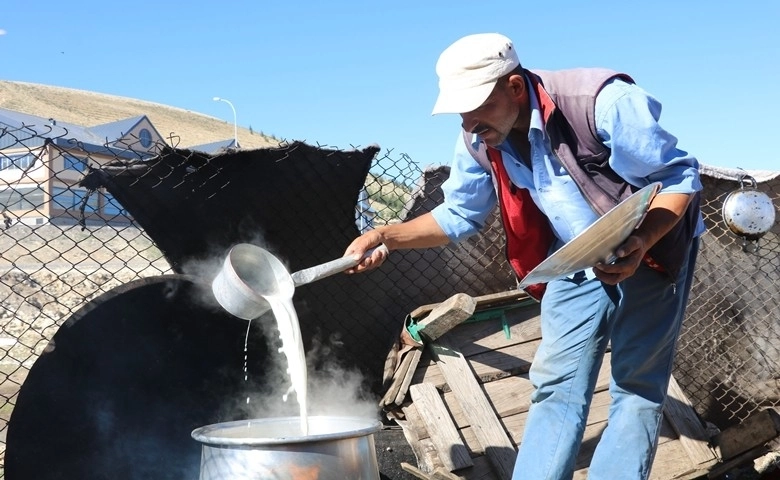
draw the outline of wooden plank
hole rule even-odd
[[[459,325],[457,332],[432,346],[434,364],[419,366],[412,381],[427,381],[446,391],[441,397],[456,427],[461,441],[475,466],[485,458],[496,468],[495,460],[489,457],[496,448],[485,448],[483,426],[472,418],[479,409],[468,402],[484,402],[483,409],[489,413],[508,445],[518,444],[522,437],[532,387],[527,377],[527,371],[538,346],[540,331],[538,314],[531,309],[520,308],[510,311],[515,314],[506,316],[512,338],[507,339],[499,319]],[[717,462],[717,458],[706,442],[706,435],[687,399],[676,382],[672,379],[656,457],[651,477],[655,480],[698,478]],[[577,461],[578,470],[574,478],[584,478],[594,450],[606,425],[609,409],[610,352],[605,357],[587,423],[586,431]],[[515,454],[512,448],[507,458],[504,475],[508,478],[513,467]],[[468,467],[455,473],[471,480],[476,467]],[[501,478],[502,472],[496,474],[487,473],[484,478]],[[472,394],[470,399],[463,399],[464,391]],[[457,379],[458,383],[450,386],[450,377]],[[452,343],[463,343],[462,349]],[[474,400],[474,391],[481,400]],[[468,356],[462,350],[470,352]]]
[[[438,452],[445,469],[450,472],[467,467],[473,466],[470,455],[459,434],[437,390],[432,385],[424,383],[410,386],[411,398],[419,412],[424,412],[422,418],[429,434]]]
[[[458,432],[464,443],[471,453],[473,459],[486,455],[486,451],[477,435],[480,429],[472,427],[468,422],[466,427],[458,427]],[[508,435],[511,441],[512,437],[513,436]],[[516,457],[516,452],[512,454]]]
[[[678,401],[674,415],[666,414],[662,422],[659,443],[651,476],[651,480],[693,478],[706,471],[706,467],[714,464],[717,460],[709,448],[703,452],[699,451],[700,445],[696,445],[694,438],[682,438],[677,430],[683,422],[691,421],[689,415],[694,413],[690,407],[681,407],[682,403]],[[605,427],[609,411],[610,399],[606,384],[603,392],[595,394],[588,419],[588,426],[578,458],[577,463],[578,470],[574,478],[586,478],[587,468],[599,439],[593,436],[593,427],[600,424]],[[671,424],[672,417],[677,421],[677,425]],[[606,373],[603,366],[601,374]],[[689,408],[689,411],[681,411],[685,408]],[[605,367],[609,359],[605,359]],[[608,382],[609,376],[604,379]],[[678,397],[678,392],[673,394]]]
[[[433,472],[431,476],[431,480],[460,480],[461,477],[452,473],[444,467],[439,467]]]
[[[606,422],[596,422],[588,425],[584,433],[583,442],[578,455],[577,468],[587,467],[597,442],[606,426]],[[479,443],[476,437],[476,432],[474,428],[470,426],[459,430],[460,434],[467,446],[476,448]],[[509,421],[516,425],[524,425],[527,417],[527,412],[507,418],[503,418],[508,428],[510,428]],[[476,454],[486,454],[483,451],[471,449]],[[523,428],[516,428],[515,431],[521,432]],[[474,462],[478,458],[474,456]],[[520,432],[519,437],[523,436]]]
[[[684,449],[681,448],[679,442],[669,442],[659,445],[650,475],[650,480],[665,480],[678,479],[696,472],[701,474],[701,470],[696,469],[691,462]],[[587,455],[583,457],[581,452],[575,467],[574,480],[584,480],[587,478],[588,468],[592,454],[592,449]]]
[[[450,478],[456,478],[460,480],[495,480],[495,475],[486,457],[481,456],[474,459],[474,466],[470,467],[458,472],[458,474],[450,473]],[[401,463],[401,468],[411,474],[418,478],[426,480],[434,480],[435,475],[443,474],[441,467],[429,475],[422,470],[407,463]]]
[[[608,417],[609,409],[611,402],[611,396],[608,390],[609,380],[609,376],[605,377],[606,383],[602,382],[602,377],[600,377],[597,386],[597,390],[594,394],[587,420],[588,425],[606,421]]]
[[[694,465],[713,463],[717,458],[709,445],[709,439],[705,430],[694,410],[689,400],[672,375],[667,391],[668,397],[664,407],[664,413],[679,437],[681,445],[685,450]]]
[[[487,456],[494,468],[498,479],[511,479],[516,453],[513,444],[479,385],[469,364],[461,354],[447,343],[445,337],[430,346],[447,383],[457,398]]]
[[[474,466],[458,472],[460,474],[466,479],[471,480],[495,480],[495,475],[489,461],[485,456],[473,457]]]
[[[402,461],[400,465],[402,470],[414,476],[419,479],[424,480],[430,480],[430,477],[424,472],[418,468],[412,465]]]
[[[475,297],[476,305],[476,310],[493,307],[500,305],[508,304],[526,301],[530,298],[528,294],[521,290],[510,290],[512,291],[501,292]],[[439,304],[429,304],[418,307],[409,314],[413,319],[418,319],[428,314]]]
[[[488,351],[482,354],[469,357],[468,361],[474,371],[475,375],[484,383],[512,375],[523,374],[528,373],[535,353],[538,348],[539,341],[535,341],[514,346],[507,348]]]
[[[473,465],[457,472],[461,476],[469,480],[493,480],[495,476],[487,458],[484,456],[484,452],[480,452],[478,456],[469,448],[470,453]],[[413,404],[403,409],[408,412],[409,416],[417,419],[416,422],[405,422],[404,426],[405,434],[408,442],[412,438],[423,438],[415,441],[429,442],[432,445],[427,433],[422,425],[421,417]],[[430,465],[443,463],[438,458],[438,453],[432,447],[429,452],[425,453],[436,455],[436,459],[424,459],[421,464],[419,458],[424,458],[424,456],[417,456],[419,467],[432,471],[435,469]],[[472,433],[470,439],[471,443],[479,450],[481,447]],[[419,422],[419,425],[414,425]]]
[[[527,375],[523,374],[499,379],[482,385],[485,394],[490,398],[493,408],[499,416],[503,418],[527,411],[530,406],[530,396],[533,391],[533,387]],[[459,403],[447,387],[443,397],[453,419],[458,427],[464,427],[468,425],[468,421],[463,412]],[[604,392],[604,401],[609,402],[609,394],[605,391],[609,388],[610,376],[610,362],[611,354],[607,353],[596,383],[596,392]],[[594,399],[599,398],[597,393]]]
[[[461,480],[461,478],[443,467],[438,467],[431,475],[431,480]]]
[[[698,469],[692,464],[685,451],[681,447],[676,435],[668,421],[664,420],[661,431],[661,437],[652,478],[656,480],[663,479],[671,479],[696,478],[695,471],[700,476],[706,471],[701,464]],[[595,394],[585,432],[582,445],[579,452],[576,465],[576,469],[586,469],[575,474],[575,478],[584,478],[594,450],[606,424],[610,400],[607,388],[608,382],[608,376],[606,376],[607,381],[602,390]],[[502,422],[516,443],[520,443],[527,416],[527,411],[519,414],[503,417]],[[471,426],[459,428],[460,435],[467,446],[471,450],[473,455],[472,459],[475,463],[484,453]],[[472,479],[469,475],[465,477]]]
[[[414,359],[412,354],[414,350],[405,353],[400,364],[394,373],[392,379],[392,381],[379,403],[379,407],[383,407],[394,404],[401,388],[408,376],[410,383],[412,378],[415,374],[417,362],[414,362],[414,367],[412,364]],[[419,353],[416,358],[419,362]],[[419,352],[422,349],[414,349]]]
[[[423,350],[416,348],[405,355],[409,358],[409,362],[408,369],[403,378],[394,398],[394,405],[401,406],[405,400],[409,388]]]
[[[707,473],[707,468],[715,464],[717,460],[711,450],[709,456],[692,457],[689,448],[684,447],[677,430],[684,415],[692,415],[692,410],[685,412],[666,413],[662,425],[658,448],[651,476],[652,480],[680,480],[697,478]],[[532,387],[526,375],[503,378],[485,383],[481,387],[490,400],[510,438],[516,444],[522,438],[530,395]],[[608,389],[610,378],[610,355],[608,351],[599,375],[583,441],[577,460],[577,470],[574,478],[584,479],[594,450],[605,426],[608,415],[610,400]],[[471,453],[472,460],[476,465],[479,460],[486,457],[487,453],[477,437],[478,430],[471,426],[472,421],[463,410],[471,408],[461,403],[454,390],[442,396],[464,444]],[[684,402],[679,402],[680,395],[674,391],[676,383],[669,389],[679,408]],[[466,478],[473,479],[470,473],[473,469],[469,468],[458,472]],[[679,424],[673,429],[671,422],[672,417]],[[488,475],[484,478],[494,478]]]
[[[478,308],[485,308],[521,301],[529,300],[531,297],[523,290],[514,289],[512,290],[483,295],[475,298],[477,299]]]
[[[678,476],[685,475],[698,470],[692,463],[685,450],[680,447],[679,439],[660,443],[658,447],[650,478],[655,480],[679,478]],[[575,465],[575,479],[586,479],[588,467],[592,459],[593,454],[603,432],[606,427],[606,420],[595,423],[590,423],[586,428],[583,440]]]
[[[527,373],[530,367],[533,356],[538,347],[539,341],[511,345],[505,348],[487,352],[469,357],[468,360],[474,370],[473,374],[483,383],[511,376]],[[441,390],[447,383],[440,369],[432,368],[424,368],[416,370],[412,383],[431,383]]]
[[[749,417],[740,423],[724,430],[717,436],[716,440],[721,456],[723,460],[728,460],[765,443],[774,438],[778,435],[773,417],[774,411],[768,409],[760,412]]]
[[[607,420],[609,403],[609,395],[608,391],[602,391],[594,397],[594,404],[586,423],[586,428],[582,444],[576,462],[576,468],[584,468],[589,465],[596,447],[607,426]],[[678,437],[671,427],[665,419],[662,423],[661,434],[659,438],[659,446],[669,442],[678,442]],[[601,397],[597,404],[597,397]],[[690,463],[686,461],[686,465]]]
[[[589,465],[597,445],[607,425],[607,421],[601,421],[597,422],[589,422],[585,429],[580,447],[575,462],[575,470]]]
[[[541,339],[541,323],[538,309],[519,308],[507,311],[504,314],[509,330],[509,339],[504,330],[501,320],[497,319],[463,324],[458,327],[457,337],[450,340],[460,347],[460,351],[464,356],[469,357],[487,351]]]
[[[485,393],[490,399],[493,408],[500,417],[505,417],[527,411],[529,406],[529,396],[533,391],[533,387],[527,375],[509,377],[485,384],[482,387]],[[460,428],[468,426],[468,418],[456,396],[453,392],[449,391],[442,396],[456,425]]]
[[[727,472],[750,462],[769,453],[769,449],[765,446],[761,445],[717,465],[707,473],[707,478],[720,480]]]
[[[490,351],[513,346],[542,339],[539,315],[525,310],[520,309],[507,315],[507,324],[509,328],[509,338],[507,338],[500,320],[491,320],[462,324],[458,326],[457,333],[452,335],[449,341],[453,343],[460,351],[467,358]],[[425,350],[420,365],[433,365],[434,361],[431,355]]]
[[[504,426],[515,444],[519,444],[523,435],[529,404],[529,395],[532,389],[530,382],[525,378],[511,377],[482,385],[494,407],[498,411]],[[596,390],[587,421],[587,426],[598,425],[605,425],[610,401],[610,397],[608,389],[610,380],[609,353],[608,353],[597,381]],[[449,393],[444,395],[445,402],[460,431],[461,436],[474,455],[481,453],[478,443],[461,408],[456,401],[452,400],[453,394]],[[505,383],[507,392],[517,389],[526,390],[520,394],[519,405],[512,405],[512,400],[500,401],[491,389],[498,383]],[[585,434],[590,436],[591,429]]]
[[[472,316],[476,307],[476,300],[472,297],[463,293],[459,293],[452,296],[432,309],[428,315],[416,324],[422,328],[418,330],[423,339],[429,342],[434,341],[442,335]]]
[[[659,444],[656,453],[650,475],[650,480],[667,480],[676,479],[685,475],[700,471],[693,463],[687,452],[678,440]]]
[[[706,460],[702,456],[692,457],[689,449],[685,448],[681,437],[672,424],[670,415],[666,415],[662,421],[659,442],[650,478],[656,480],[696,478],[706,472],[707,467],[714,465],[717,460],[710,450]],[[585,479],[587,474],[587,467],[590,463],[592,456],[601,434],[606,426],[610,401],[609,392],[605,390],[595,394],[588,419],[586,431],[576,464],[577,471],[574,479]],[[593,430],[601,425],[601,431]]]
[[[607,422],[609,413],[609,408],[611,404],[611,396],[608,389],[606,388],[601,391],[595,393],[589,414],[586,421],[586,425],[593,425]],[[659,437],[659,444],[669,441],[676,441],[679,437],[672,428],[667,419],[662,419]]]
[[[393,377],[393,376],[398,366],[400,346],[400,343],[397,341],[393,343],[391,350],[388,353],[385,360],[383,368],[382,383],[383,387],[387,385],[388,389]]]
[[[410,431],[414,440],[421,440],[429,437],[428,432],[425,426],[425,422],[422,420],[422,416],[414,403],[404,406],[402,409],[405,414],[406,420],[405,424],[403,425],[404,429]]]
[[[402,408],[407,420],[404,422],[399,422],[403,429],[404,435],[412,449],[416,459],[418,466],[422,471],[427,473],[432,472],[436,469],[443,466],[432,440],[429,436],[422,418],[414,403]]]
[[[679,441],[679,437],[669,422],[667,417],[663,416],[661,421],[659,435],[659,445],[663,443]]]

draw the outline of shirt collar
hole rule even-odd
[[[529,100],[531,115],[529,126],[529,139],[531,134],[531,130],[540,130],[544,135],[544,122],[538,99],[535,91],[530,88],[531,84],[527,77],[524,74],[527,89],[529,96]]]
[[[544,127],[544,121],[537,94],[531,87],[531,83],[526,75],[524,74],[527,89],[529,96],[530,117],[528,137],[529,141],[533,141],[533,135],[541,135],[541,138],[546,138],[546,133]],[[508,153],[519,158],[516,154],[507,140],[505,140],[502,144],[497,147],[500,150]],[[477,145],[479,142],[477,139],[476,141]]]

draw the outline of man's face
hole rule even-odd
[[[482,105],[473,111],[461,114],[462,120],[462,126],[466,131],[478,134],[488,146],[494,147],[503,143],[517,122],[521,109],[521,101],[524,96],[525,89],[522,87],[522,92],[518,92],[518,86],[516,81],[499,80],[490,95]],[[523,83],[522,77],[516,75]]]

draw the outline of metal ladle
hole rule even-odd
[[[348,256],[334,260],[290,274],[282,262],[267,250],[252,244],[242,243],[234,246],[229,251],[219,272],[212,282],[212,290],[219,304],[232,315],[246,320],[250,320],[261,316],[271,308],[267,298],[291,298],[296,287],[322,279],[358,265],[362,259],[369,257],[376,249],[387,251],[387,247],[382,245],[366,252],[362,257]]]

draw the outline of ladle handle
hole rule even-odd
[[[387,247],[383,244],[365,252],[359,260],[352,256],[347,256],[334,260],[312,267],[295,272],[291,274],[294,283],[296,287],[302,285],[310,283],[335,274],[358,265],[362,259],[369,257],[375,250],[382,250],[388,253]]]

